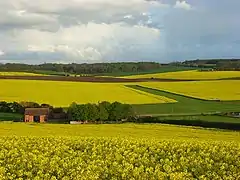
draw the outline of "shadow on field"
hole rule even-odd
[[[235,123],[217,122],[212,122],[200,120],[162,120],[158,117],[143,117],[138,119],[134,122],[139,123],[158,123],[167,124],[178,125],[193,126],[197,126],[207,128],[215,128],[229,130],[235,130],[239,131],[240,129],[240,123]]]

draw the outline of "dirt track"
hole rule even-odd
[[[89,76],[85,77],[75,77],[53,76],[0,76],[0,79],[9,79],[28,80],[40,80],[59,81],[63,81],[82,82],[100,82],[104,83],[109,82],[113,83],[130,82],[146,82],[151,81],[168,82],[187,81],[193,81],[191,80],[187,80],[169,79],[157,79],[159,78],[152,79],[148,78],[132,79],[119,78],[111,77],[93,77]]]

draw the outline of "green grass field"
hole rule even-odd
[[[177,94],[172,93],[146,87],[140,86],[127,86],[139,90],[144,91],[150,93],[161,96],[164,96],[168,98],[174,99],[178,102],[174,103],[162,104],[150,104],[140,105],[134,106],[136,110],[139,114],[151,114],[160,115],[164,114],[166,115],[177,114],[182,115],[206,113],[227,112],[238,112],[240,108],[240,101],[233,101],[219,102],[202,100],[184,96]]]
[[[45,70],[47,71],[35,70],[33,72],[40,75],[50,75],[63,76],[66,74],[63,72],[50,71],[49,69],[49,71]]]
[[[158,69],[157,69],[150,71],[146,71],[130,72],[119,72],[113,73],[115,72],[109,73],[105,73],[95,74],[95,76],[106,76],[119,77],[130,76],[131,79],[131,76],[146,75],[146,76],[157,73],[175,72],[181,71],[194,70],[198,68],[187,67],[171,66],[163,66]]]
[[[74,74],[62,72],[52,71],[48,70],[50,71],[44,70],[46,71],[40,70],[34,70],[33,72],[40,75],[44,75],[59,76],[64,76],[68,74],[70,76],[90,76],[87,74]]]
[[[1,113],[0,111],[0,121],[16,121],[14,120],[20,121],[18,120],[23,119],[23,115],[19,114],[9,113]]]
[[[196,115],[188,116],[190,115],[184,116],[176,116],[172,115],[174,116],[162,116],[164,117],[159,116],[159,119],[162,120],[178,120],[182,121],[180,120],[189,121],[198,121],[211,122],[230,123],[235,123],[240,124],[240,118],[233,117],[229,117],[217,115]]]

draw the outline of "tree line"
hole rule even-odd
[[[38,65],[33,65],[17,63],[12,63],[0,64],[0,71],[22,71],[33,72],[50,71],[62,73],[79,74],[98,74],[107,73],[134,72],[140,72],[154,70],[161,68],[161,64],[154,62],[121,62],[117,63],[108,63],[80,64],[73,63],[71,64],[66,64],[46,63]]]
[[[206,68],[213,68],[214,70],[223,71],[240,71],[240,59],[208,59],[206,60],[202,59],[203,60],[199,59],[195,60],[190,60],[182,62],[177,63],[178,65],[185,66],[193,67]]]
[[[85,104],[80,104],[72,103],[68,109],[68,119],[71,121],[96,121],[100,122],[109,121],[114,121],[129,120],[135,117],[135,114],[133,109],[131,105],[127,104],[123,104],[119,102],[115,102],[111,103],[106,101],[95,104],[89,104],[91,103]]]
[[[91,121],[95,122],[114,121],[129,120],[135,118],[135,113],[132,106],[128,104],[123,104],[119,102],[115,102],[111,103],[106,101],[101,102],[97,104],[90,104],[92,103],[85,104],[81,104],[73,103],[68,107],[66,109],[54,107],[48,104],[39,104],[35,102],[10,102],[1,101],[0,104],[0,112],[7,113],[11,113],[24,114],[25,109],[28,108],[49,108],[49,119],[60,118],[61,120],[68,121]],[[56,114],[61,116],[55,116]]]
[[[19,63],[12,63],[0,64],[0,71],[17,71],[22,72],[20,71],[27,72],[46,72],[50,73],[50,72],[54,75],[78,74],[86,74],[95,75],[99,74],[118,73],[126,73],[155,71],[161,68],[161,67],[172,66],[196,67],[203,68],[213,68],[217,70],[240,70],[240,59],[198,59],[196,60],[187,60],[183,62],[174,62],[165,64],[161,64],[156,62],[129,62],[107,63],[102,63],[86,64],[88,63],[80,64],[73,63],[71,64],[67,64],[47,63],[36,65],[25,64]]]

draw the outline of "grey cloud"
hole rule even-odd
[[[88,22],[107,23],[125,22],[135,24],[141,19],[144,17],[138,14],[143,10],[147,10],[146,3],[144,4],[144,0],[140,1],[132,1],[134,0],[120,2],[116,1],[103,0],[97,1],[86,1],[86,4],[82,1],[64,0],[56,0],[50,1],[46,0],[36,1],[35,2],[28,0],[12,0],[8,2],[4,0],[0,0],[1,9],[0,18],[0,26],[8,27],[12,28],[15,26],[18,28],[22,27],[25,28],[41,28],[36,25],[50,25],[54,23],[63,26],[68,26],[75,25],[80,23],[87,24]],[[128,14],[135,16],[135,21],[126,21],[123,17]],[[26,11],[20,15],[20,11]]]
[[[235,51],[240,47],[234,42],[239,41],[240,37],[238,32],[240,31],[240,24],[238,19],[240,16],[240,11],[234,11],[236,4],[240,5],[240,1],[234,0],[227,4],[223,1],[215,1],[214,7],[212,1],[202,1],[196,6],[194,10],[190,11],[174,10],[167,14],[164,18],[164,29],[166,52],[165,56],[175,59],[199,58],[204,57],[202,58],[227,57],[235,57],[240,54]],[[190,4],[192,2],[189,0]],[[224,11],[224,6],[226,7]],[[233,48],[228,48],[230,46]]]
[[[50,1],[44,0],[39,1],[19,0],[12,0],[11,1],[0,0],[0,36],[1,40],[0,45],[0,49],[6,53],[0,57],[4,61],[9,58],[9,61],[26,60],[30,62],[56,61],[64,61],[68,62],[72,60],[79,62],[87,62],[91,60],[89,53],[93,53],[94,58],[100,56],[96,61],[108,60],[106,61],[151,60],[163,62],[175,60],[179,60],[203,58],[240,57],[239,49],[240,47],[240,20],[240,0],[234,0],[229,1],[221,0],[203,0],[199,1],[193,0],[184,0],[191,6],[191,10],[178,9],[174,8],[177,0],[148,0],[148,2],[155,3],[159,2],[165,5],[152,5],[143,3],[137,4],[133,4],[140,1],[126,1],[126,5],[120,1],[101,0],[102,4],[97,6],[93,5],[99,1],[91,0],[92,4],[86,7],[75,4],[71,4],[73,0],[54,0]],[[39,46],[52,45],[58,47],[58,43],[62,44],[69,45],[68,51],[72,51],[75,57],[67,56],[63,49],[57,49],[53,52],[30,52],[26,51],[27,43],[34,44],[33,40],[28,40],[25,36],[23,39],[18,37],[19,33],[13,33],[13,28],[20,32],[27,29],[35,29],[40,32],[47,31],[53,32],[52,36],[43,34],[42,38],[50,38],[54,36],[51,40],[46,39],[46,43],[40,42]],[[60,28],[69,28],[85,24],[87,27],[89,23],[113,25],[101,31],[101,29],[91,30],[92,35],[99,33],[99,36],[93,36],[102,40],[91,43],[91,37],[85,45],[83,39],[87,34],[82,31],[71,33],[71,30],[66,33],[59,33],[59,37],[60,41],[53,35],[58,33]],[[137,29],[133,26],[142,26],[155,29],[160,31],[160,37],[152,36],[151,31],[142,31],[138,34]],[[26,10],[25,16],[19,16],[13,13],[15,10]],[[129,26],[128,30],[123,30],[114,24],[121,24],[121,26]],[[76,36],[76,43],[72,37],[69,39],[75,43],[69,42],[68,36]],[[76,56],[79,54],[85,55],[86,58]],[[86,53],[83,49],[91,48]],[[83,43],[80,48],[78,41]],[[61,36],[66,36],[66,39],[61,39]],[[40,37],[42,33],[37,33]],[[132,18],[123,18],[127,16]],[[86,31],[90,30],[86,27]]]
[[[52,16],[34,13],[32,13],[21,11],[3,10],[1,11],[0,12],[0,27],[5,29],[20,28],[29,28],[33,27],[40,28],[46,26],[52,26],[53,24],[57,24],[56,18]]]

